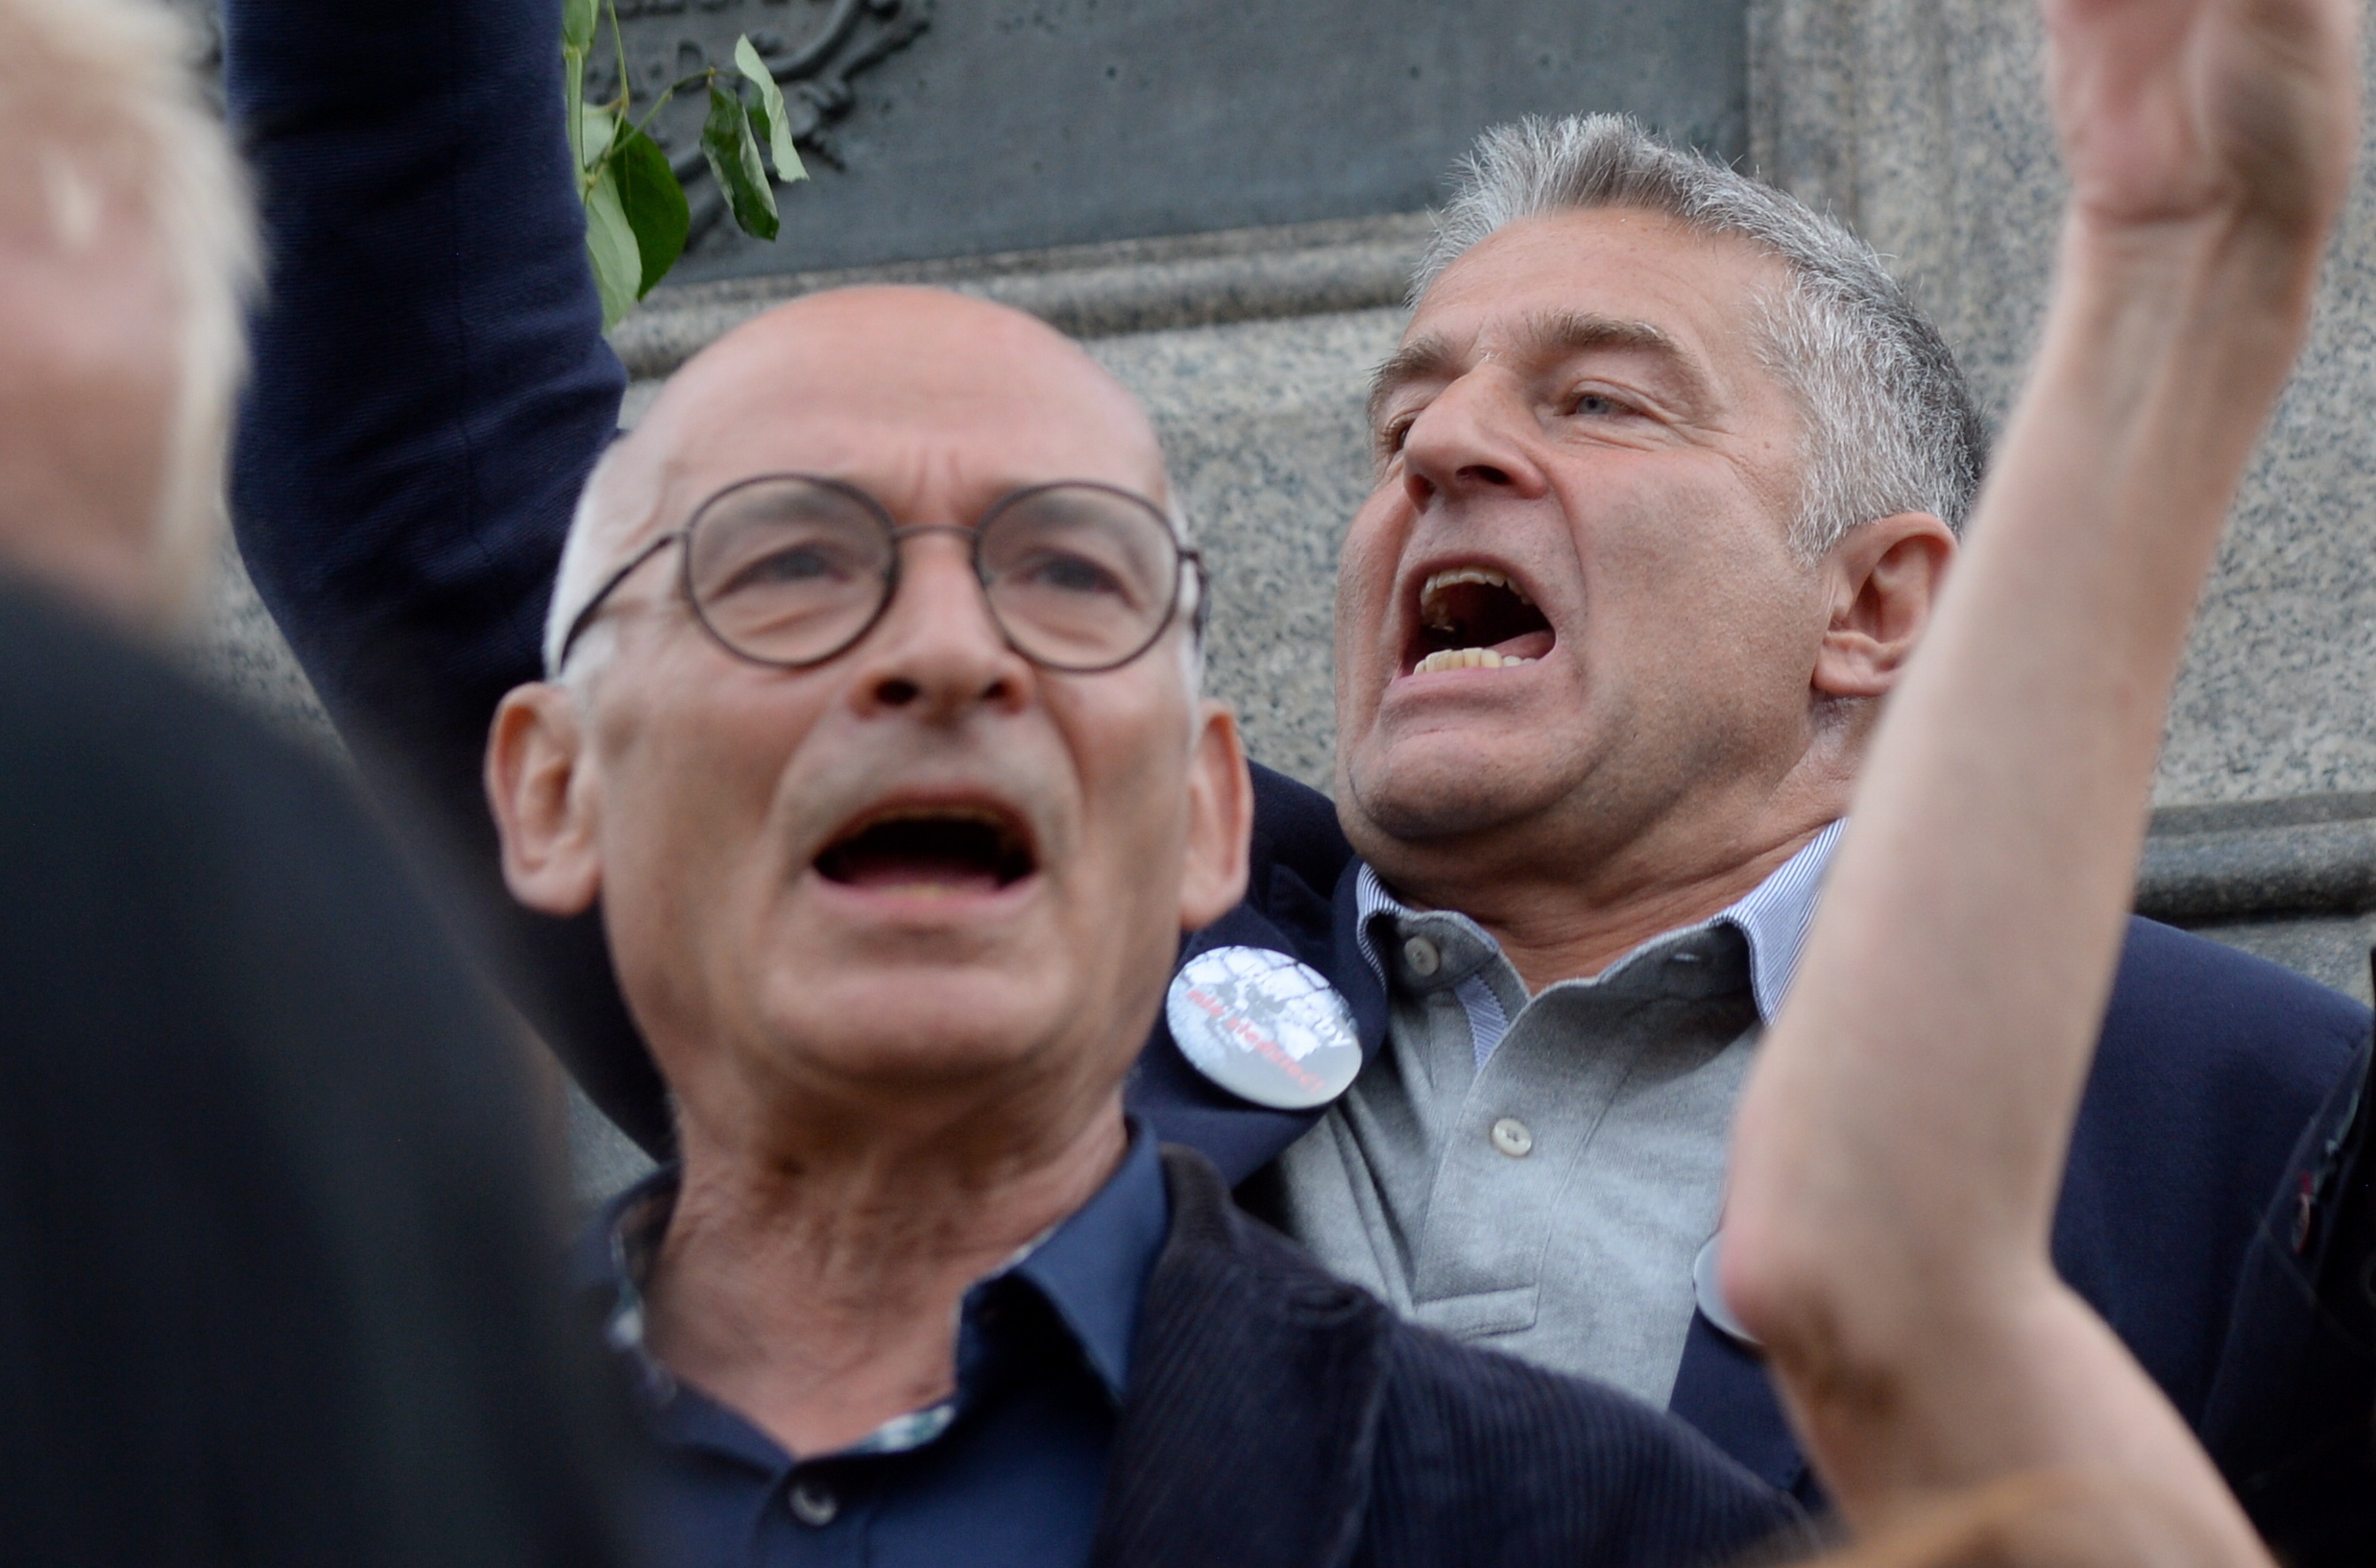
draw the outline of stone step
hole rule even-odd
[[[797,273],[661,287],[612,331],[612,342],[634,378],[664,377],[714,338],[777,303],[820,290],[864,283],[933,285],[997,301],[1040,317],[1071,336],[1088,338],[1369,309],[1401,303],[1414,267],[1431,235],[1430,217],[1422,212],[817,272]]]

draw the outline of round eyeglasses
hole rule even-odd
[[[611,575],[570,623],[555,660],[554,674],[608,597],[634,570],[668,545],[682,544],[680,583],[700,625],[728,652],[754,663],[791,669],[823,663],[857,644],[885,614],[897,589],[903,540],[934,532],[965,536],[992,619],[1010,647],[1036,665],[1067,673],[1097,673],[1126,665],[1152,648],[1178,613],[1184,578],[1193,571],[1200,632],[1205,575],[1198,553],[1182,547],[1163,513],[1144,496],[1095,482],[1068,481],[1027,487],[1000,498],[970,529],[954,523],[898,527],[879,501],[850,483],[815,476],[779,473],[741,480],[705,500],[683,528],[654,539]]]

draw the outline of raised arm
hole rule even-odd
[[[2118,953],[2165,708],[2192,610],[2239,479],[2305,332],[2316,273],[2358,139],[2358,55],[2354,0],[2046,0],[2053,105],[2073,186],[2043,348],[1990,475],[1962,564],[1880,734],[1789,1003],[1764,1046],[1737,1124],[1723,1277],[1735,1313],[1762,1339],[1811,1455],[1853,1522],[1869,1525],[1918,1495],[2049,1465],[2121,1472],[2188,1496],[2210,1560],[2252,1561],[2260,1549],[2180,1420],[2109,1331],[2053,1274],[2048,1237],[2069,1135]]]
[[[616,994],[594,919],[565,926],[520,910],[502,892],[479,773],[488,721],[505,690],[539,674],[539,625],[575,493],[615,429],[624,375],[604,342],[562,125],[558,0],[416,0],[364,7],[307,0],[224,0],[227,98],[257,169],[270,260],[269,300],[254,329],[255,374],[236,437],[231,499],[240,545],[258,588],[341,730],[377,784],[442,837],[487,942],[504,955],[514,997],[604,1106],[645,1142],[665,1136],[656,1083]]]

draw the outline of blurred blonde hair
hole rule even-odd
[[[244,169],[196,81],[194,35],[157,0],[0,0],[0,130],[29,178],[7,216],[21,233],[69,255],[89,246],[105,216],[122,210],[148,236],[171,296],[177,326],[175,382],[156,517],[155,561],[161,600],[186,607],[211,567],[222,529],[225,453],[234,399],[246,369],[243,316],[259,276],[253,204]]]

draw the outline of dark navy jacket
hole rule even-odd
[[[2366,1047],[2301,1139],[2250,1254],[2235,1310],[2230,1354],[2215,1384],[2203,1423],[2204,1438],[2280,1559],[2295,1568],[2364,1568],[2376,1557],[2376,1104],[2370,1101],[2370,1050]]]
[[[1176,1145],[1156,1152],[1141,1139],[1117,1181],[1144,1178],[1154,1224],[1098,1195],[1071,1260],[1031,1277],[1036,1263],[967,1296],[960,1326],[959,1414],[945,1434],[908,1451],[793,1459],[738,1415],[672,1381],[642,1353],[624,1258],[609,1212],[579,1251],[582,1299],[637,1368],[662,1459],[647,1502],[679,1563],[1085,1562],[1106,1568],[1305,1568],[1466,1563],[1709,1567],[1805,1544],[1800,1511],[1690,1431],[1612,1389],[1554,1374],[1410,1324],[1238,1211],[1208,1161]],[[796,1486],[835,1500],[832,1512],[803,1527],[787,1505]],[[1141,1280],[1117,1300],[1115,1267]],[[1080,1250],[1108,1242],[1115,1251],[1093,1264]],[[1117,1353],[1107,1330],[1129,1336]]]
[[[238,434],[232,495],[240,541],[256,584],[350,741],[442,832],[522,1008],[600,1106],[649,1148],[669,1137],[661,1087],[618,997],[594,916],[558,923],[519,910],[503,894],[478,778],[485,726],[502,691],[539,674],[538,627],[577,486],[614,431],[623,374],[603,341],[559,118],[554,4],[440,0],[356,9],[275,0],[226,3],[228,98],[258,164],[276,269],[255,339],[256,373]],[[2191,1420],[2201,1420],[2221,1361],[2245,1254],[2295,1145],[2368,1030],[2364,1008],[2272,965],[2142,920],[2133,925],[2076,1133],[2053,1241],[2056,1262]],[[1259,768],[1251,881],[1246,902],[1191,944],[1273,946],[1315,965],[1349,998],[1369,1051],[1383,1039],[1385,1001],[1351,941],[1352,859],[1325,798]],[[1198,1077],[1158,1024],[1129,1087],[1130,1105],[1169,1141],[1195,1146],[1241,1188],[1316,1118],[1249,1106]],[[1783,1486],[1802,1486],[1806,1472],[1757,1360],[1701,1318],[1691,1330],[1672,1406],[1752,1469]],[[797,259],[798,192],[788,197],[788,259]]]
[[[1677,1565],[1748,1560],[1743,1549],[1796,1526],[1796,1510],[1691,1433],[1613,1389],[1553,1374],[1409,1324],[1237,1210],[1209,1164],[1190,1150],[1164,1152],[1173,1227],[1145,1290],[1128,1395],[1119,1417],[1092,1561],[1116,1568],[1318,1568],[1337,1564],[1428,1568],[1453,1563]]]

